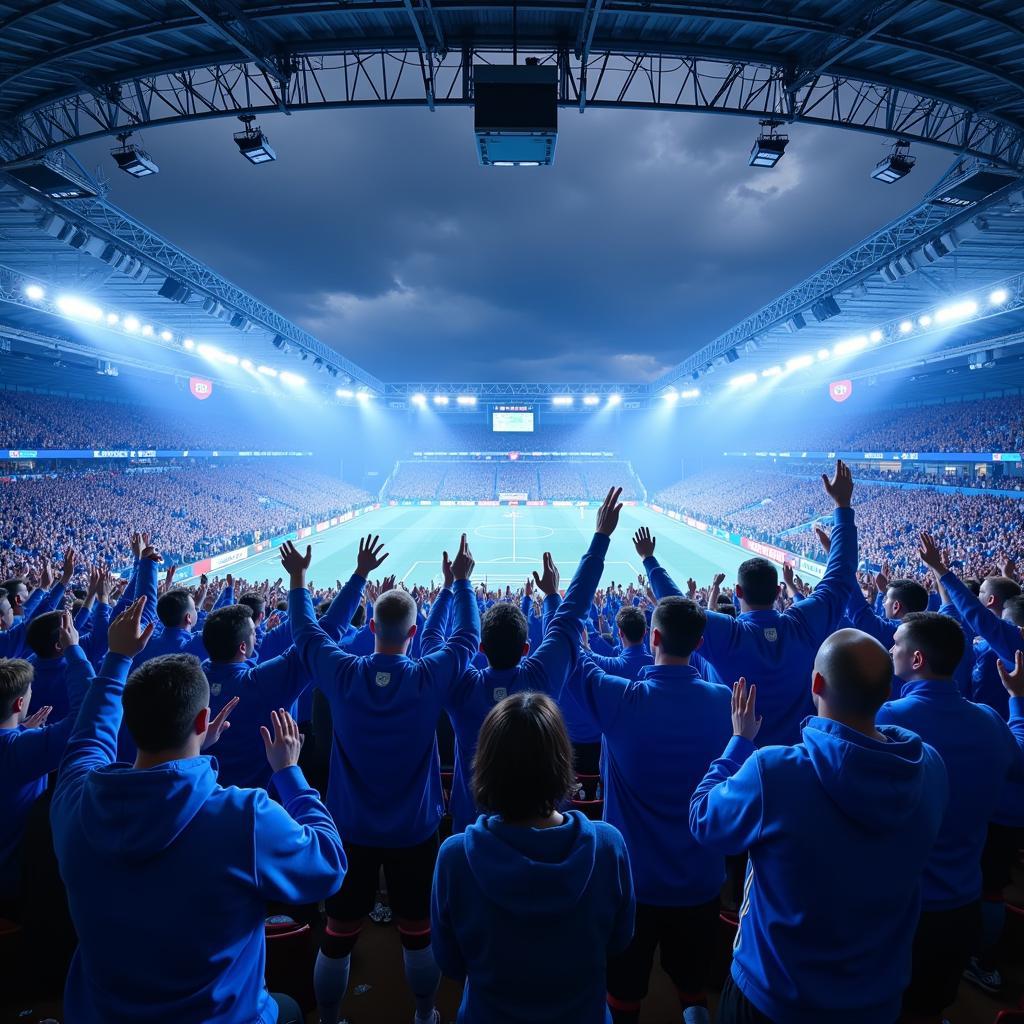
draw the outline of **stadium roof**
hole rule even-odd
[[[255,111],[388,103],[437,105],[471,103],[473,63],[508,63],[512,49],[559,66],[561,103],[716,111],[793,122],[835,124],[907,139],[919,139],[1015,167],[1024,166],[1024,36],[1018,0],[733,0],[719,3],[690,0],[538,0],[528,5],[457,0],[289,0],[0,0],[0,135],[7,160],[57,148],[72,141],[164,123]]]

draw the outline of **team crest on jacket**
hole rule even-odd
[[[499,702],[507,697],[507,688],[501,687],[493,689],[493,699],[495,703]]]
[[[391,674],[386,672],[376,672],[375,682],[378,687],[386,687],[390,682]]]
[[[764,635],[765,639],[769,642],[775,642],[778,636],[776,628],[766,628],[764,631]]]

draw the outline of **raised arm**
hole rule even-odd
[[[480,642],[480,620],[479,609],[470,579],[475,561],[469,548],[467,536],[462,534],[458,554],[449,564],[452,578],[451,633],[442,646],[422,658],[421,662],[431,674],[433,679],[447,689],[446,696],[450,696],[478,650]],[[448,562],[448,553],[443,552],[443,565]]]
[[[660,564],[655,556],[656,539],[648,527],[642,527],[634,534],[633,543],[636,551],[641,559],[652,590],[657,599],[668,596],[684,596],[683,592],[675,583],[668,572]]]

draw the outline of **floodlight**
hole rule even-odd
[[[195,343],[193,339],[189,338],[185,338],[182,343],[184,348],[190,351],[195,348]]]
[[[823,348],[818,350],[817,355],[817,359],[821,361],[825,360],[831,357],[831,352],[828,348]]]
[[[789,136],[776,133],[776,129],[782,125],[783,121],[771,120],[763,120],[758,123],[762,126],[762,131],[755,141],[748,162],[750,166],[771,168],[775,166],[783,156],[789,141]]]
[[[786,369],[791,372],[800,369],[805,368],[813,364],[815,358],[808,354],[789,359],[786,363]]]
[[[76,296],[60,296],[56,303],[58,309],[67,316],[93,321],[98,321],[103,318],[103,311],[98,307]]]
[[[872,179],[885,183],[893,183],[905,176],[912,170],[916,162],[916,158],[910,155],[910,142],[903,140],[898,140],[893,146],[888,156],[879,162],[871,173]]]
[[[222,353],[214,346],[204,343],[199,345],[197,350],[199,354],[205,358],[212,359],[218,359]]]
[[[411,402],[418,407],[426,407],[426,396],[421,393],[416,393],[411,398]]]
[[[906,334],[910,333],[913,329],[913,324],[910,320],[906,320],[900,323],[899,329],[902,334]]]
[[[847,340],[841,341],[835,345],[834,350],[835,354],[839,355],[855,353],[864,349],[868,345],[868,340],[866,336],[861,335]]]
[[[1000,288],[993,291],[989,296],[989,300],[992,305],[1001,305],[1006,303],[1009,296],[1007,290],[1003,288]],[[28,293],[28,289],[26,289],[26,294]]]
[[[112,326],[116,326],[119,322],[119,316],[115,313],[112,312],[107,314],[106,319],[107,324]]]
[[[365,402],[369,401],[372,396],[370,393],[364,390],[356,392],[356,399],[361,402]]]
[[[169,342],[174,338],[171,332],[167,330],[163,330],[160,335],[161,339],[166,342]]]
[[[242,368],[248,371],[253,371],[254,369],[253,363],[248,359],[242,359],[240,364]]]
[[[45,296],[45,290],[40,286],[36,284],[30,284],[24,287],[24,293],[27,298],[33,301],[41,301]]]
[[[767,378],[778,376],[782,374],[782,367],[778,365],[774,365],[761,371],[761,376]]]
[[[457,404],[464,406],[472,406],[476,404],[477,400],[476,396],[472,395],[461,395],[457,397]]]
[[[278,375],[278,371],[271,367],[264,365],[257,366],[257,372],[265,376],[272,378],[276,378]]]
[[[918,320],[918,324],[922,327],[927,327],[931,325],[932,321],[931,316],[926,314],[921,316]]]
[[[622,399],[621,395],[617,393],[608,394],[607,401],[608,406],[616,406],[620,404]]]
[[[303,377],[290,371],[282,371],[279,375],[280,380],[287,385],[298,387],[306,384],[306,379]]]
[[[229,365],[235,366],[239,365],[239,359],[236,355],[229,353],[222,353],[219,358],[223,362]]]
[[[154,330],[151,324],[147,324],[142,327],[142,332],[143,336],[149,337],[153,335]]]
[[[558,406],[571,406],[574,402],[573,396],[569,395],[559,395],[552,398],[552,404]]]
[[[961,320],[970,317],[977,313],[978,307],[976,302],[972,299],[968,299],[940,308],[935,315],[935,319],[939,324],[955,320]]]
[[[594,406],[599,404],[600,400],[599,396],[590,394],[583,397],[583,403],[588,406]]]
[[[433,402],[437,405],[445,405],[449,404],[449,399],[447,395],[439,394],[433,395]]]
[[[728,383],[731,388],[736,388],[749,386],[757,382],[757,374],[752,372],[738,375],[730,379]]]
[[[680,397],[683,399],[693,399],[700,396],[700,389],[696,388],[692,388],[680,392]]]
[[[276,160],[276,153],[270,146],[267,138],[259,126],[254,126],[255,115],[247,114],[239,117],[246,127],[240,132],[234,134],[233,138],[243,156],[253,164],[262,164]]]
[[[667,402],[671,404],[676,402],[679,397],[679,393],[674,389],[670,389],[662,394],[662,398]]]
[[[876,329],[871,331],[869,337],[870,342],[874,344],[880,343],[883,339],[884,336],[881,330]]]
[[[340,388],[336,390],[336,396],[343,399],[350,400],[354,397],[354,392],[349,389]]]
[[[147,153],[141,147],[127,143],[131,133],[123,133],[116,136],[121,143],[121,148],[111,150],[112,155],[119,168],[134,177],[139,178],[152,175],[158,173],[159,168]]]

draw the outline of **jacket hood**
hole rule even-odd
[[[83,792],[81,817],[86,841],[97,851],[117,861],[142,862],[158,855],[168,848],[191,822],[218,786],[215,763],[211,757],[201,756],[167,763],[151,769],[138,770],[124,764],[112,764],[90,773]]]
[[[925,795],[924,745],[919,736],[897,726],[881,725],[877,728],[886,738],[886,742],[877,741],[835,721],[812,716],[804,721],[802,739],[816,773],[825,791],[844,814],[869,831],[880,833],[901,827],[915,812]]]
[[[470,870],[487,897],[514,915],[528,916],[535,912],[564,912],[576,906],[587,887],[594,869],[597,841],[595,825],[579,812],[566,812],[563,825],[541,829],[507,825],[499,816],[482,816],[465,831],[465,849]]]

